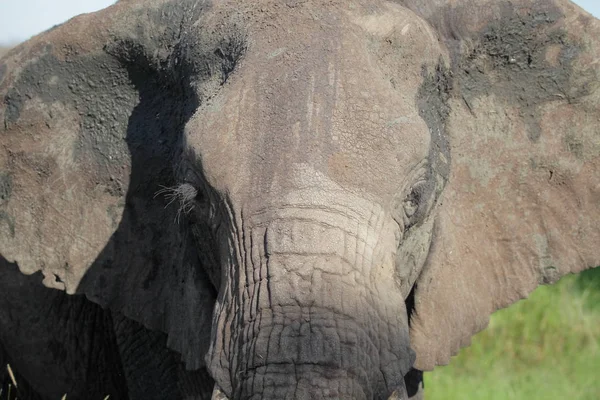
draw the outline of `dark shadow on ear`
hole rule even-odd
[[[47,288],[41,284],[43,276],[39,272],[29,276],[22,274],[16,265],[0,257],[0,387],[6,395],[10,384],[12,393],[16,393],[18,398],[31,399],[60,398],[66,393],[69,399],[103,398],[108,395],[115,399],[155,399],[210,398],[214,383],[204,367],[194,371],[187,371],[180,359],[180,354],[167,348],[167,335],[163,332],[146,329],[139,323],[95,304],[82,295],[69,295],[62,291]],[[12,377],[8,374],[6,364],[10,365]],[[14,386],[13,377],[18,386]]]
[[[62,291],[47,288],[42,285],[42,274],[38,272],[29,276],[22,274],[16,265],[0,256],[0,384],[5,387],[13,380],[6,372],[6,365],[10,364],[17,386],[18,398],[34,399],[39,398],[61,398],[66,392],[71,399],[84,399],[91,395],[106,396],[116,399],[127,399],[127,390],[110,312],[91,302],[81,295],[68,295]]]
[[[192,45],[182,38],[175,46],[171,55],[158,64],[152,53],[155,48],[130,40],[118,41],[105,49],[126,68],[130,81],[138,94],[139,101],[129,116],[125,140],[131,157],[131,171],[122,218],[109,243],[86,273],[78,288],[78,293],[84,293],[93,301],[116,310],[148,327],[168,334],[168,346],[181,354],[189,369],[197,369],[204,365],[204,355],[209,347],[212,313],[217,294],[200,262],[193,236],[185,216],[178,215],[180,205],[159,193],[161,189],[173,187],[179,183],[174,174],[183,150],[184,127],[200,104],[196,84],[211,73],[210,68],[203,70],[202,62],[209,67],[213,61],[201,54],[192,53]]]

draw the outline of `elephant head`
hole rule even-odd
[[[168,346],[180,353],[188,369],[208,368],[218,391],[228,398],[384,398],[405,392],[404,377],[413,366],[424,371],[444,363],[487,324],[489,314],[526,296],[538,285],[555,281],[564,274],[600,265],[600,130],[600,22],[565,0],[541,1],[442,0],[258,1],[130,0],[94,14],[80,16],[29,41],[8,53],[0,62],[0,130],[0,254],[26,274],[42,271],[46,286],[80,294],[168,336]]]

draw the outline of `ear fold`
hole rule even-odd
[[[449,105],[452,111],[445,124],[451,150],[451,174],[439,204],[433,247],[426,266],[416,284],[414,312],[411,319],[411,341],[417,354],[416,369],[427,370],[446,362],[463,346],[468,344],[472,335],[486,326],[491,313],[527,296],[538,284],[553,283],[564,275],[600,265],[600,22],[567,1],[541,2],[528,1],[492,2],[449,1],[435,9],[424,10],[425,16],[438,30],[450,50],[453,85]]]
[[[181,147],[181,137],[185,124],[199,104],[192,73],[199,71],[185,59],[185,40],[177,29],[187,29],[190,20],[196,21],[202,9],[194,1],[162,4],[130,1],[119,3],[99,13],[80,16],[23,44],[0,62],[0,122],[0,253],[27,274],[42,270],[45,285],[73,293],[83,293],[102,306],[108,306],[149,327],[169,333],[169,346],[182,353],[189,368],[201,367],[210,332],[210,323],[215,293],[202,269],[188,227],[177,219],[177,205],[168,206],[168,199],[157,194],[161,188],[176,185],[172,167]],[[188,59],[203,61],[195,54]]]

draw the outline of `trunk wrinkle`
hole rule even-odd
[[[410,358],[407,317],[403,298],[396,296],[382,298],[378,284],[385,275],[381,269],[395,267],[386,251],[389,243],[396,243],[394,232],[386,223],[386,215],[374,206],[367,214],[366,224],[351,224],[349,229],[339,229],[336,225],[311,218],[278,218],[277,212],[269,222],[265,219],[252,224],[247,223],[246,215],[241,215],[240,230],[235,232],[237,253],[228,266],[219,306],[215,313],[215,325],[221,340],[212,344],[207,363],[219,387],[232,398],[283,398],[289,396],[300,398],[350,397],[364,399],[385,397],[403,383],[404,361]],[[346,223],[353,220],[345,216]],[[386,288],[394,284],[388,282]]]

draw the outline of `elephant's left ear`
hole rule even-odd
[[[22,44],[0,59],[0,254],[29,275],[40,270],[44,275],[44,285],[73,293],[82,293],[101,305],[123,313],[148,327],[169,333],[169,347],[183,353],[190,369],[202,365],[210,331],[210,323],[215,293],[203,271],[188,226],[178,218],[178,205],[171,205],[160,190],[175,185],[174,162],[182,146],[182,133],[186,123],[198,106],[194,72],[200,71],[194,61],[210,66],[214,55],[209,48],[207,58],[197,53],[207,49],[186,42],[195,40],[193,35],[188,36],[190,21],[198,20],[201,9],[197,1],[123,1],[98,13],[79,16]]]
[[[539,285],[554,282],[564,275],[600,265],[600,22],[567,1],[515,1],[473,2],[465,0],[452,2],[424,16],[436,27],[448,45],[452,62],[445,75],[453,83],[447,102],[449,112],[445,127],[451,150],[451,172],[440,201],[432,250],[426,266],[416,284],[414,313],[411,318],[411,342],[417,354],[416,368],[426,370],[445,364],[462,347],[469,344],[471,336],[487,326],[490,314],[525,297]]]

